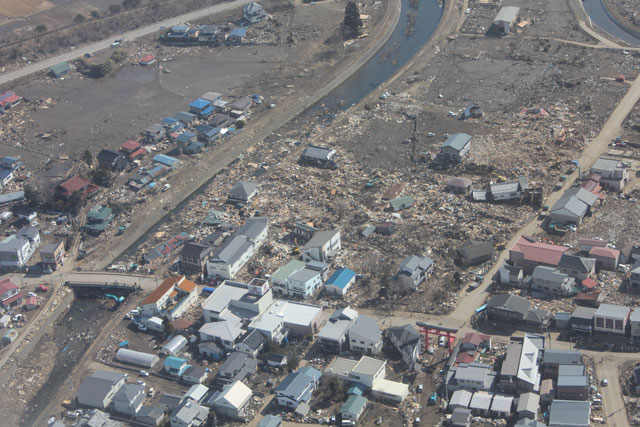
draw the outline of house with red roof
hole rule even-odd
[[[9,278],[5,278],[0,280],[0,304],[3,308],[8,309],[22,305],[23,301],[23,296],[21,291],[19,287],[12,282]]]
[[[581,283],[582,286],[585,290],[585,292],[590,292],[594,290],[597,287],[598,283],[593,279],[589,277],[589,278],[584,279]]]
[[[99,187],[83,177],[77,175],[68,179],[57,186],[55,191],[57,196],[67,199],[69,199],[73,193],[78,192],[82,198],[88,198],[99,192]]]
[[[511,249],[509,255],[509,259],[512,264],[523,269],[525,274],[531,274],[537,265],[542,265],[552,267],[557,267],[563,254],[570,248],[547,243],[538,242],[536,238],[528,236],[522,236]]]
[[[453,366],[457,366],[459,364],[464,363],[468,364],[477,361],[480,354],[491,349],[491,336],[475,332],[465,333],[463,338],[458,342],[457,346],[452,353],[452,358],[448,359],[450,364],[453,357],[454,359]]]
[[[145,316],[167,316],[171,319],[176,319],[186,312],[191,306],[197,302],[197,285],[183,276],[167,278],[150,294],[141,302],[142,312]]]
[[[620,250],[603,247],[592,247],[589,253],[589,257],[595,258],[596,262],[596,267],[600,269],[611,270],[616,270],[617,268],[620,255]]]
[[[12,108],[16,106],[21,102],[23,98],[15,94],[14,92],[8,91],[0,94],[0,113],[4,111]]]
[[[137,160],[141,159],[147,152],[138,141],[129,140],[120,146],[119,151],[127,155],[130,161]]]

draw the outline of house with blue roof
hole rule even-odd
[[[153,157],[153,161],[162,165],[172,168],[174,168],[178,166],[180,162],[179,160],[173,157],[163,154],[158,154]]]
[[[337,296],[344,296],[353,283],[355,282],[356,274],[355,272],[349,269],[345,268],[341,268],[336,270],[327,281],[324,286],[327,292]]]
[[[229,34],[228,40],[232,43],[240,43],[244,41],[247,31],[247,29],[243,27],[239,27],[231,30]]]
[[[362,396],[356,395],[350,395],[345,403],[341,406],[340,411],[343,422],[348,420],[354,423],[358,420],[364,411],[368,400]]]
[[[187,359],[180,358],[173,356],[168,356],[163,363],[164,369],[169,375],[176,377],[181,377],[184,372],[191,366],[187,364]]]
[[[185,125],[189,125],[195,121],[198,117],[197,115],[189,112],[186,112],[182,111],[175,114],[175,118]]]
[[[186,38],[189,27],[186,25],[174,25],[166,36],[170,39],[177,39]]]
[[[215,141],[220,137],[220,128],[204,124],[196,126],[195,130],[196,130],[199,139],[207,144],[210,144]]]
[[[308,403],[311,398],[313,392],[316,388],[322,375],[321,371],[308,366],[301,368],[297,371],[288,375],[275,389],[276,396],[276,400],[280,406],[294,410],[301,404]]]
[[[187,131],[180,134],[176,140],[178,148],[184,150],[185,147],[189,144],[197,141],[197,136],[195,133]]]
[[[173,117],[164,117],[166,118],[162,119],[161,124],[166,130],[167,134],[179,131],[180,130],[184,127],[183,123],[182,123],[177,119]]]
[[[189,104],[189,112],[199,115],[202,111],[206,109],[211,107],[211,102],[207,100],[200,98],[199,98]]]

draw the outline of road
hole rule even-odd
[[[0,74],[0,85],[2,85],[40,71],[46,70],[52,66],[65,61],[71,61],[88,53],[94,53],[111,47],[114,37],[112,36],[98,42],[76,48],[75,50],[57,55],[8,73]],[[243,6],[253,0],[235,0],[227,3],[218,4],[190,12],[158,22],[124,33],[122,37],[125,43],[132,40],[152,34],[157,33],[161,26],[167,27],[203,18],[210,15],[223,12]]]

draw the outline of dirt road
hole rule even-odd
[[[113,41],[113,36],[101,41],[80,47],[72,51],[51,57],[44,60],[5,74],[0,74],[0,85],[22,78],[36,72],[45,70],[61,62],[74,60],[88,53],[94,54],[99,51],[110,48]],[[159,27],[170,27],[174,25],[199,19],[214,14],[223,12],[243,6],[251,2],[251,0],[235,0],[230,2],[210,6],[205,8],[190,12],[124,33],[121,37],[126,42],[158,32]]]

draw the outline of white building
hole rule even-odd
[[[196,303],[197,299],[197,285],[183,276],[167,278],[150,294],[141,302],[142,316],[151,317],[158,314],[162,317],[166,315],[174,319],[179,317]]]
[[[115,411],[121,414],[133,417],[141,408],[146,397],[145,387],[137,384],[124,384],[114,396],[113,401]]]
[[[79,405],[102,409],[108,408],[112,401],[115,395],[125,383],[125,376],[117,372],[102,370],[98,370],[85,378],[78,388],[77,399]]]
[[[266,18],[267,15],[262,6],[257,3],[253,2],[248,4],[243,7],[243,18],[249,22],[249,23],[254,24],[261,21]]]
[[[220,415],[242,421],[246,421],[248,415],[246,410],[251,400],[252,394],[252,390],[240,381],[237,381],[232,384],[227,386],[220,392],[215,395],[209,402],[212,402],[214,411]]]
[[[341,235],[339,230],[335,229],[333,230],[317,231],[309,241],[301,249],[303,260],[307,262],[312,260],[324,262],[333,257],[341,250]]]
[[[377,325],[375,320],[365,315],[359,315],[354,324],[350,327],[348,331],[349,347],[353,350],[364,354],[375,355],[380,353],[383,345],[382,334]]]
[[[322,277],[321,272],[306,268],[297,271],[290,276],[288,278],[286,282],[289,294],[304,299],[311,298],[318,290],[322,283]]]
[[[28,240],[15,238],[13,235],[0,243],[0,268],[15,268],[19,269],[25,266],[31,258],[35,250],[35,249]]]
[[[207,262],[207,273],[209,277],[218,277],[229,280],[234,278],[239,271],[251,258],[266,241],[268,232],[268,218],[264,217],[252,217],[231,236],[226,240],[221,247],[215,250],[212,256]]]
[[[606,187],[616,191],[622,191],[625,185],[629,180],[629,173],[620,160],[601,158],[596,161],[591,169],[591,173],[594,173],[600,175],[600,184],[604,187]]]
[[[594,331],[599,332],[610,333],[624,336],[631,311],[629,307],[603,303],[599,306],[594,315]]]

